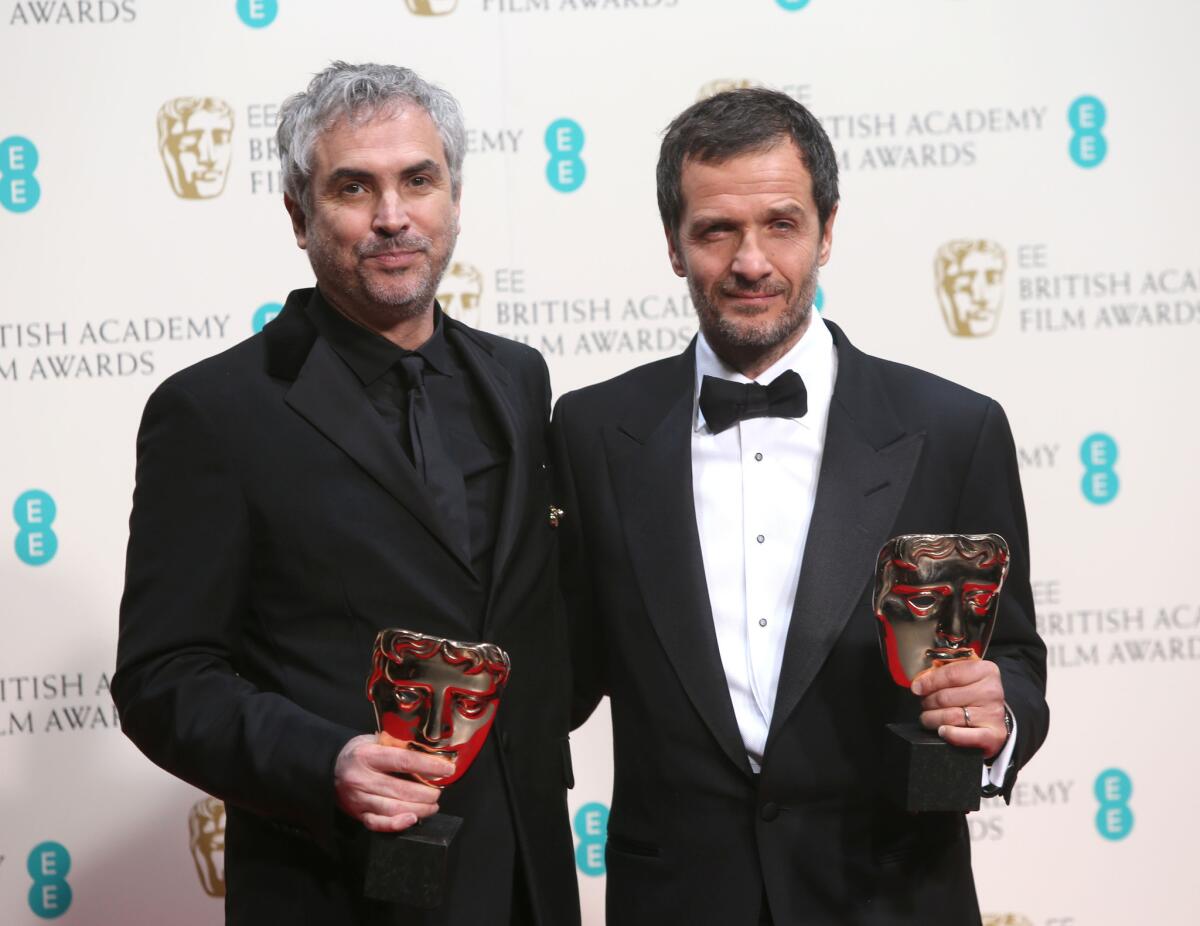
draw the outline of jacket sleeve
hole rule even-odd
[[[1007,418],[999,405],[989,400],[956,511],[956,529],[964,533],[998,532],[1010,544],[1010,570],[1001,594],[997,621],[987,655],[1000,669],[1006,700],[1019,729],[1012,762],[1001,792],[1008,801],[1019,769],[1032,757],[1047,736],[1050,712],[1046,700],[1046,647],[1037,632],[1030,576],[1029,534],[1013,439]]]
[[[564,512],[559,534],[561,596],[567,618],[573,673],[572,727],[578,727],[587,720],[605,693],[603,678],[604,650],[595,613],[595,596],[592,586],[592,574],[577,483],[582,474],[582,461],[588,454],[587,448],[578,445],[584,440],[576,433],[575,420],[572,416],[573,399],[569,393],[556,403],[551,427],[551,451],[555,491]]]
[[[330,842],[337,814],[332,783],[332,768],[341,746],[357,732],[314,715],[277,693],[259,690],[238,673],[242,633],[252,614],[252,516],[238,478],[236,464],[211,413],[180,385],[168,381],[150,397],[139,431],[136,476],[115,673],[111,687],[124,731],[154,763],[210,794],[268,818],[306,829],[321,842]]]

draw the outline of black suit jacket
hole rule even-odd
[[[569,780],[566,641],[554,598],[555,542],[546,514],[550,501],[545,436],[550,397],[545,363],[534,350],[445,319],[445,332],[487,394],[510,456],[488,596],[446,533],[411,465],[346,364],[317,333],[303,309],[313,290],[292,292],[281,314],[261,334],[169,378],[151,395],[141,427],[116,672],[112,688],[125,731],[154,762],[227,803],[226,861],[228,922],[478,924],[481,905],[498,924],[506,921],[518,856],[542,925],[578,923],[578,905],[565,793]],[[514,667],[488,743],[466,776],[445,792],[441,808],[466,820],[455,843],[449,899],[435,915],[363,904],[361,858],[366,831],[335,809],[333,761],[347,739],[375,728],[365,686],[374,636],[383,627],[398,626],[456,639],[477,640],[483,602],[482,637],[507,649]]]
[[[903,814],[882,799],[880,758],[885,723],[917,717],[918,698],[891,683],[881,659],[870,598],[877,551],[894,534],[924,532],[998,532],[1010,542],[1013,557],[988,658],[997,662],[1019,730],[1014,771],[1036,751],[1046,734],[1045,651],[1034,627],[1026,525],[1012,438],[1003,412],[994,401],[923,372],[864,355],[832,324],[839,363],[815,502],[761,775],[751,772],[724,678],[707,593],[694,510],[690,456],[695,370],[694,349],[561,398],[551,430],[563,507],[563,580],[571,612],[577,662],[578,722],[606,692],[611,702],[616,769],[607,847],[608,922],[625,926],[660,923],[755,924],[765,895],[777,924],[966,924],[979,921],[965,820],[961,814]]]

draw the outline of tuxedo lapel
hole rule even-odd
[[[838,351],[838,373],[830,411],[816,498],[788,634],[766,752],[768,759],[773,742],[814,679],[845,626],[873,573],[877,556],[895,522],[919,458],[925,434],[907,433],[893,412],[891,402],[873,367],[875,361],[857,351],[834,325],[830,324]]]
[[[471,374],[477,378],[507,446],[509,453],[492,566],[492,578],[484,630],[491,631],[490,623],[497,592],[503,585],[503,572],[511,556],[522,520],[522,513],[529,495],[528,482],[531,463],[528,457],[526,442],[520,438],[517,423],[519,419],[512,403],[512,380],[507,370],[496,361],[484,342],[478,339],[469,328],[443,315],[447,336],[459,350],[460,355]]]
[[[284,398],[284,402],[339,448],[422,523],[429,532],[470,574],[471,568],[459,546],[453,542],[431,504],[427,492],[394,435],[371,404],[357,379],[328,343],[311,331],[307,353],[302,355],[304,325],[312,326],[303,315],[301,293],[293,293],[279,318],[263,329],[268,336],[268,365],[272,375],[295,379]]]
[[[681,356],[661,363],[654,371],[658,378],[645,389],[645,398],[620,425],[604,433],[616,502],[631,561],[651,624],[688,696],[722,748],[736,766],[749,776],[751,772],[729,694],[714,628],[695,516],[691,461],[691,433],[694,417],[694,346]]]

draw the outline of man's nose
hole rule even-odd
[[[407,205],[402,197],[393,191],[385,191],[377,201],[371,229],[382,236],[392,236],[400,233],[408,227],[409,221],[407,210]]]
[[[766,254],[756,233],[751,230],[743,236],[734,259],[731,269],[735,275],[751,282],[755,283],[768,277],[772,273],[773,268]]]

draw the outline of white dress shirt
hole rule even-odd
[[[786,370],[795,370],[806,383],[809,410],[803,418],[758,418],[742,421],[716,435],[708,428],[697,402],[704,375],[745,383],[751,380],[725,365],[714,353],[702,334],[697,338],[695,425],[691,440],[694,498],[699,538],[718,645],[736,717],[753,769],[759,771],[769,728],[813,508],[836,369],[836,352],[830,332],[819,315],[813,312],[808,330],[795,346],[756,380],[765,386]]]
[[[719,650],[738,726],[753,770],[760,770],[778,687],[780,672],[814,505],[837,366],[837,354],[830,331],[819,314],[813,312],[807,331],[793,348],[754,381],[767,386],[784,371],[793,370],[805,381],[809,409],[803,418],[764,417],[744,420],[715,435],[707,425],[697,403],[704,375],[742,383],[752,382],[717,357],[701,332],[697,339],[694,424],[691,440],[694,505],[705,574]],[[1016,740],[1015,729],[1004,750],[984,773],[983,784],[1001,785]]]

